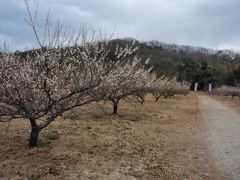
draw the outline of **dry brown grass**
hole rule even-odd
[[[16,120],[9,124],[0,124],[0,179],[108,179],[110,180],[119,179],[219,179],[223,176],[215,168],[214,162],[211,158],[205,140],[207,133],[203,122],[197,108],[197,99],[194,95],[187,96],[177,96],[170,99],[161,99],[157,104],[150,95],[143,107],[139,104],[135,104],[129,100],[122,101],[119,108],[119,115],[116,116],[110,115],[112,109],[110,104],[106,103],[101,103],[101,109],[98,104],[93,104],[87,107],[76,109],[65,116],[75,120],[64,120],[60,118],[41,133],[39,148],[31,149],[27,148],[26,144],[29,133],[29,124],[21,120]]]
[[[226,105],[238,111],[240,111],[240,98],[237,97],[233,98],[229,96],[210,96],[213,98]]]

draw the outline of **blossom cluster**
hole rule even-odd
[[[232,98],[237,97],[239,97],[240,99],[240,87],[236,87],[222,86],[223,87],[219,87],[214,90],[214,94],[226,96],[231,96]]]
[[[160,97],[168,98],[173,96],[177,94],[181,94],[185,95],[189,93],[190,89],[189,88],[189,84],[186,82],[177,82],[176,78],[172,78],[160,77],[152,86],[151,91],[152,95],[156,98],[156,101],[158,101]]]

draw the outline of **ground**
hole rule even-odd
[[[208,127],[210,134],[209,139],[209,144],[213,151],[217,166],[221,171],[225,171],[229,175],[227,179],[232,179],[236,180],[240,179],[240,159],[239,155],[240,149],[240,138],[239,140],[240,132],[240,114],[235,105],[236,103],[233,98],[232,100],[225,98],[221,97],[217,97],[211,98],[208,96],[199,96],[200,102],[201,107],[200,108],[202,112],[204,120],[205,120]],[[220,100],[214,100],[218,98]]]
[[[213,98],[217,100],[223,104],[240,112],[240,99],[239,97],[235,97],[233,98],[229,96],[210,96]]]
[[[83,108],[79,108],[67,113],[64,121],[61,117],[41,133],[39,144],[38,148],[29,149],[26,145],[29,134],[29,122],[22,120],[16,120],[8,124],[0,124],[0,179],[45,179],[107,179],[111,180],[120,179],[200,179],[224,179],[226,175],[217,170],[212,154],[211,150],[205,140],[209,134],[207,130],[205,122],[202,118],[198,105],[198,99],[196,95],[191,94],[187,96],[177,96],[170,99],[161,99],[156,103],[150,94],[144,106],[137,104],[133,99],[126,99],[121,102],[119,109],[119,115],[115,116],[110,114],[111,110],[111,104],[107,103],[93,104]]]

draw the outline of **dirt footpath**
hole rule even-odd
[[[199,96],[200,103],[200,107],[203,116],[209,129],[210,133],[209,143],[211,144],[215,157],[218,168],[224,171],[230,175],[229,179],[233,179],[237,180],[240,179],[240,113],[230,108],[211,98],[207,96]]]

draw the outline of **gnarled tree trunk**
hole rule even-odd
[[[112,100],[113,104],[113,114],[117,114],[118,113],[118,109],[119,99],[115,100]]]
[[[30,119],[31,125],[31,132],[29,142],[29,147],[33,147],[37,146],[38,138],[39,133],[41,129],[39,127],[37,124],[35,119]]]
[[[141,102],[140,102],[142,106],[144,104],[145,100],[144,96],[142,99],[141,97]]]

